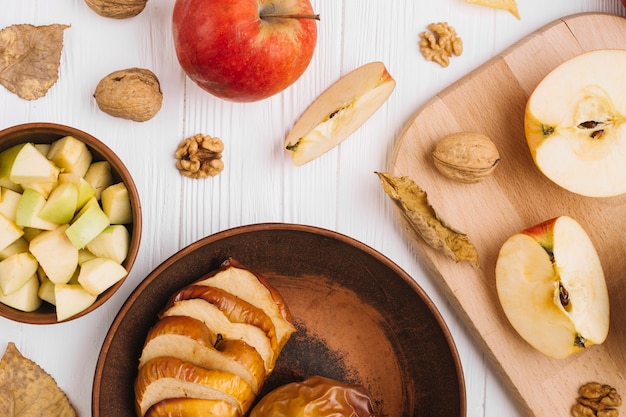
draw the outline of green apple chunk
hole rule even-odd
[[[51,192],[58,184],[57,182],[43,182],[41,183],[22,183],[21,185],[23,190],[29,189],[37,192],[43,196],[47,199]]]
[[[87,171],[92,161],[92,154],[83,142],[71,136],[66,136],[52,143],[46,157],[53,162],[57,166],[61,168],[64,172],[76,174],[82,177]]]
[[[23,229],[19,227],[13,222],[7,218],[4,214],[0,213],[0,250],[3,250],[20,238],[24,233]]]
[[[45,273],[52,282],[56,284],[61,283],[67,283],[74,273],[78,266],[78,250],[66,235],[69,225],[63,225],[52,231],[45,231],[37,236],[30,242],[29,249],[38,262]]]
[[[57,321],[63,321],[83,311],[92,305],[98,297],[87,292],[80,284],[55,284],[55,291],[54,296],[56,308]]]
[[[96,258],[96,256],[87,249],[85,248],[79,250],[79,254],[78,263],[80,267],[84,263],[92,259]]]
[[[0,261],[6,259],[11,256],[18,253],[28,252],[28,247],[29,245],[27,240],[22,236],[16,240],[11,244],[5,248],[0,251]]]
[[[110,163],[107,161],[98,161],[96,162],[92,162],[84,176],[84,179],[94,188],[96,199],[100,200],[101,193],[104,189],[113,184],[113,180]]]
[[[81,209],[85,204],[88,201],[96,195],[95,189],[82,177],[77,175],[73,173],[60,173],[59,176],[59,182],[60,184],[68,182],[74,183],[77,188],[78,192],[76,207],[77,210]]]
[[[111,224],[127,224],[132,223],[132,210],[128,191],[124,183],[120,182],[108,187],[102,191],[101,198],[102,209],[109,218]]]
[[[15,309],[26,312],[31,312],[36,310],[40,307],[42,302],[38,295],[39,285],[39,281],[36,274],[33,274],[29,280],[19,289],[7,295],[0,293],[0,302]]]
[[[78,282],[88,292],[94,295],[100,294],[122,279],[127,275],[126,269],[116,262],[111,259],[105,258],[95,258],[82,264],[78,278]]]
[[[86,245],[86,249],[93,255],[100,258],[109,258],[120,264],[125,260],[129,250],[130,234],[127,228],[123,225],[110,225],[100,234]]]
[[[15,146],[18,147],[13,160],[6,161],[11,166],[9,178],[13,183],[20,184],[51,183],[56,182],[60,169],[49,160],[31,143],[26,143]],[[5,163],[5,160],[0,162]]]
[[[102,232],[110,224],[109,219],[107,216],[97,204],[91,204],[83,211],[82,209],[65,232],[67,236],[75,247],[75,248],[80,249],[84,248],[87,244]]]
[[[42,219],[39,215],[46,202],[45,197],[36,191],[27,188],[23,193],[17,208],[16,217],[16,225],[23,227],[28,227],[46,230],[52,230],[58,227],[59,224]]]
[[[38,297],[42,300],[49,303],[49,304],[56,305],[55,294],[55,284],[47,278],[43,278],[45,279],[40,279],[40,284],[38,292]]]
[[[5,150],[0,153],[0,185],[1,187],[10,189],[16,192],[21,193],[22,189],[20,185],[15,183],[10,179],[11,169],[16,156],[23,146],[24,145],[17,145]]]
[[[21,193],[12,190],[8,188],[0,188],[0,213],[5,215],[11,221],[15,222],[16,218],[17,209],[19,202],[21,198]]]
[[[8,295],[22,287],[30,279],[32,275],[36,273],[39,264],[32,254],[25,252],[13,255],[2,261],[0,261],[0,290],[3,294]]]
[[[65,224],[70,222],[74,216],[76,210],[78,198],[78,190],[75,184],[70,182],[62,183],[52,190],[45,204],[39,213],[39,217],[48,221],[59,224]]]

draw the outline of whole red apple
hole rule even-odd
[[[232,101],[247,102],[262,100],[280,92],[295,82],[307,68],[313,56],[317,39],[317,21],[320,17],[314,14],[309,0],[176,0],[173,13],[173,36],[178,61],[188,77],[205,90],[218,97]]]
[[[625,8],[626,6],[626,0],[621,0],[621,1],[624,6]]]

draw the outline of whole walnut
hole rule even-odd
[[[129,18],[138,15],[146,7],[147,0],[85,0],[85,3],[94,11],[101,16],[119,19]]]
[[[130,68],[113,72],[102,79],[98,84],[93,95],[99,108],[104,112],[112,116],[140,122],[147,121],[156,115],[161,108],[163,97],[158,79],[154,73],[149,70],[140,68]]]

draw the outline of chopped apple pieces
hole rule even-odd
[[[124,182],[114,183],[110,164],[106,161],[92,161],[92,154],[83,142],[71,136],[66,136],[48,144],[25,143],[13,146],[0,153],[0,302],[23,311],[35,311],[43,301],[56,306],[58,321],[68,319],[91,305],[100,294],[125,277],[128,271],[121,265],[127,257],[130,245],[130,234],[126,225],[132,223],[132,211],[129,194]]]

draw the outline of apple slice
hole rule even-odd
[[[384,104],[395,88],[395,81],[391,76],[382,62],[372,62],[358,68],[341,78],[320,95],[303,113],[285,140],[285,147],[290,154],[295,165],[300,166],[320,156],[336,146],[354,132]]]
[[[27,252],[29,251],[28,247],[29,245],[28,241],[22,236],[9,245],[5,249],[0,250],[0,261],[6,259],[11,256],[15,254]]]
[[[0,214],[3,214],[11,221],[15,222],[16,218],[17,209],[19,202],[21,198],[21,194],[8,188],[0,188]]]
[[[93,304],[98,297],[87,292],[80,284],[55,284],[55,291],[54,296],[56,308],[57,321],[59,322],[67,319],[85,310]]]
[[[158,402],[148,409],[144,417],[241,417],[239,408],[224,400],[211,400],[192,398],[170,398]]]
[[[46,230],[52,230],[58,227],[59,224],[42,219],[39,215],[46,202],[45,197],[38,192],[31,189],[25,189],[20,199],[16,212],[16,223],[18,226]]]
[[[55,230],[42,232],[31,240],[29,246],[30,251],[46,274],[51,281],[56,284],[62,283],[66,283],[70,280],[78,266],[78,251],[66,235],[68,225],[61,225]]]
[[[12,244],[24,234],[23,229],[19,227],[12,221],[7,218],[4,214],[0,213],[0,250],[4,250],[10,245]]]
[[[57,166],[67,173],[73,173],[83,177],[87,171],[92,161],[92,155],[85,143],[71,136],[66,136],[53,142],[50,147],[46,156],[50,160]]]
[[[528,99],[525,115],[525,132],[529,149],[539,170],[555,183],[571,192],[592,197],[608,197],[626,193],[626,114],[626,85],[622,71],[626,66],[626,50],[609,50],[597,50],[581,54],[563,63],[548,74],[537,86]]]
[[[229,372],[238,375],[249,385],[255,394],[259,392],[266,376],[263,360],[257,351],[251,346],[241,340],[231,340],[221,339],[208,328],[202,321],[186,316],[169,316],[161,319],[151,328],[146,339],[139,362],[139,368],[150,360],[162,356],[171,356],[207,369],[215,369]]]
[[[0,292],[0,302],[15,309],[26,312],[31,312],[37,310],[41,305],[42,300],[38,297],[39,281],[36,274],[33,274],[27,282],[22,287],[8,295],[5,295]]]
[[[40,285],[38,291],[38,296],[41,300],[53,305],[56,305],[55,292],[55,284],[46,277],[43,277],[43,280],[40,276]]]
[[[98,161],[91,163],[87,171],[83,177],[95,190],[95,196],[97,200],[100,200],[101,193],[104,189],[113,184],[113,178],[110,163],[107,161]]]
[[[126,269],[114,260],[106,258],[95,258],[85,262],[81,265],[78,277],[78,282],[85,290],[94,295],[98,295],[128,275]]]
[[[21,149],[23,145],[16,145],[1,152],[0,153],[0,187],[7,188],[16,192],[21,193],[23,188],[18,184],[14,182],[10,179],[11,169],[16,156]]]
[[[595,344],[602,344],[607,336],[609,328],[609,298],[601,263],[592,242],[580,224],[570,217],[562,216],[547,221],[512,236],[502,245],[496,264],[496,284],[499,300],[510,323],[523,339],[545,355],[555,358],[562,358]]]
[[[92,240],[96,237],[109,226],[109,219],[99,206],[98,204],[91,204],[89,205],[85,205],[77,215],[65,232],[68,237],[77,249],[82,249]]]
[[[263,359],[267,375],[272,372],[276,354],[272,347],[271,342],[264,331],[252,324],[244,323],[232,323],[225,314],[212,304],[202,299],[197,298],[195,299],[187,299],[178,301],[169,306],[160,314],[160,318],[177,315],[181,315],[191,317],[201,321],[215,334],[221,334],[224,339],[239,339],[244,341],[255,348]]]
[[[253,272],[246,268],[233,258],[229,258],[217,270],[193,284],[210,286],[224,290],[249,303],[263,310],[271,319],[275,327],[277,342],[277,350],[280,351],[289,339],[296,329],[291,322],[291,315],[284,300],[278,291],[262,276]]]
[[[47,199],[51,192],[58,184],[58,182],[53,182],[29,183],[22,183],[20,184],[23,190],[29,189],[37,192],[43,196]]]
[[[223,371],[206,369],[172,357],[158,357],[147,362],[139,369],[135,384],[135,391],[136,411],[139,416],[143,416],[151,406],[165,399],[186,397],[199,399],[220,400],[226,401],[237,408],[243,416],[250,407],[255,396],[250,387],[239,376]]]
[[[76,210],[78,199],[78,190],[75,184],[70,182],[60,184],[52,190],[46,202],[39,213],[39,217],[47,221],[59,224],[65,224],[70,222],[74,216]]]
[[[111,224],[128,224],[132,223],[132,210],[128,191],[123,181],[109,186],[102,191],[101,198],[102,209],[109,218]]]
[[[127,228],[123,225],[111,225],[107,227],[97,236],[86,245],[86,250],[96,257],[108,258],[113,260],[121,265],[126,258],[129,250],[130,238],[130,234]]]
[[[2,160],[2,164],[7,163],[10,167],[10,181],[17,184],[26,183],[51,183],[56,182],[60,169],[50,161],[31,143],[25,143],[17,145],[4,152],[9,152],[6,162]],[[10,151],[16,147],[14,154]],[[14,155],[12,162],[10,159],[12,155]]]
[[[24,252],[13,255],[2,261],[0,261],[0,291],[5,295],[9,295],[23,286],[36,272],[39,265],[33,255],[27,252]]]
[[[77,209],[81,209],[85,204],[89,200],[96,195],[95,189],[82,177],[76,174],[72,173],[60,173],[58,178],[60,184],[68,182],[74,183],[77,188],[78,192],[76,207]]]

